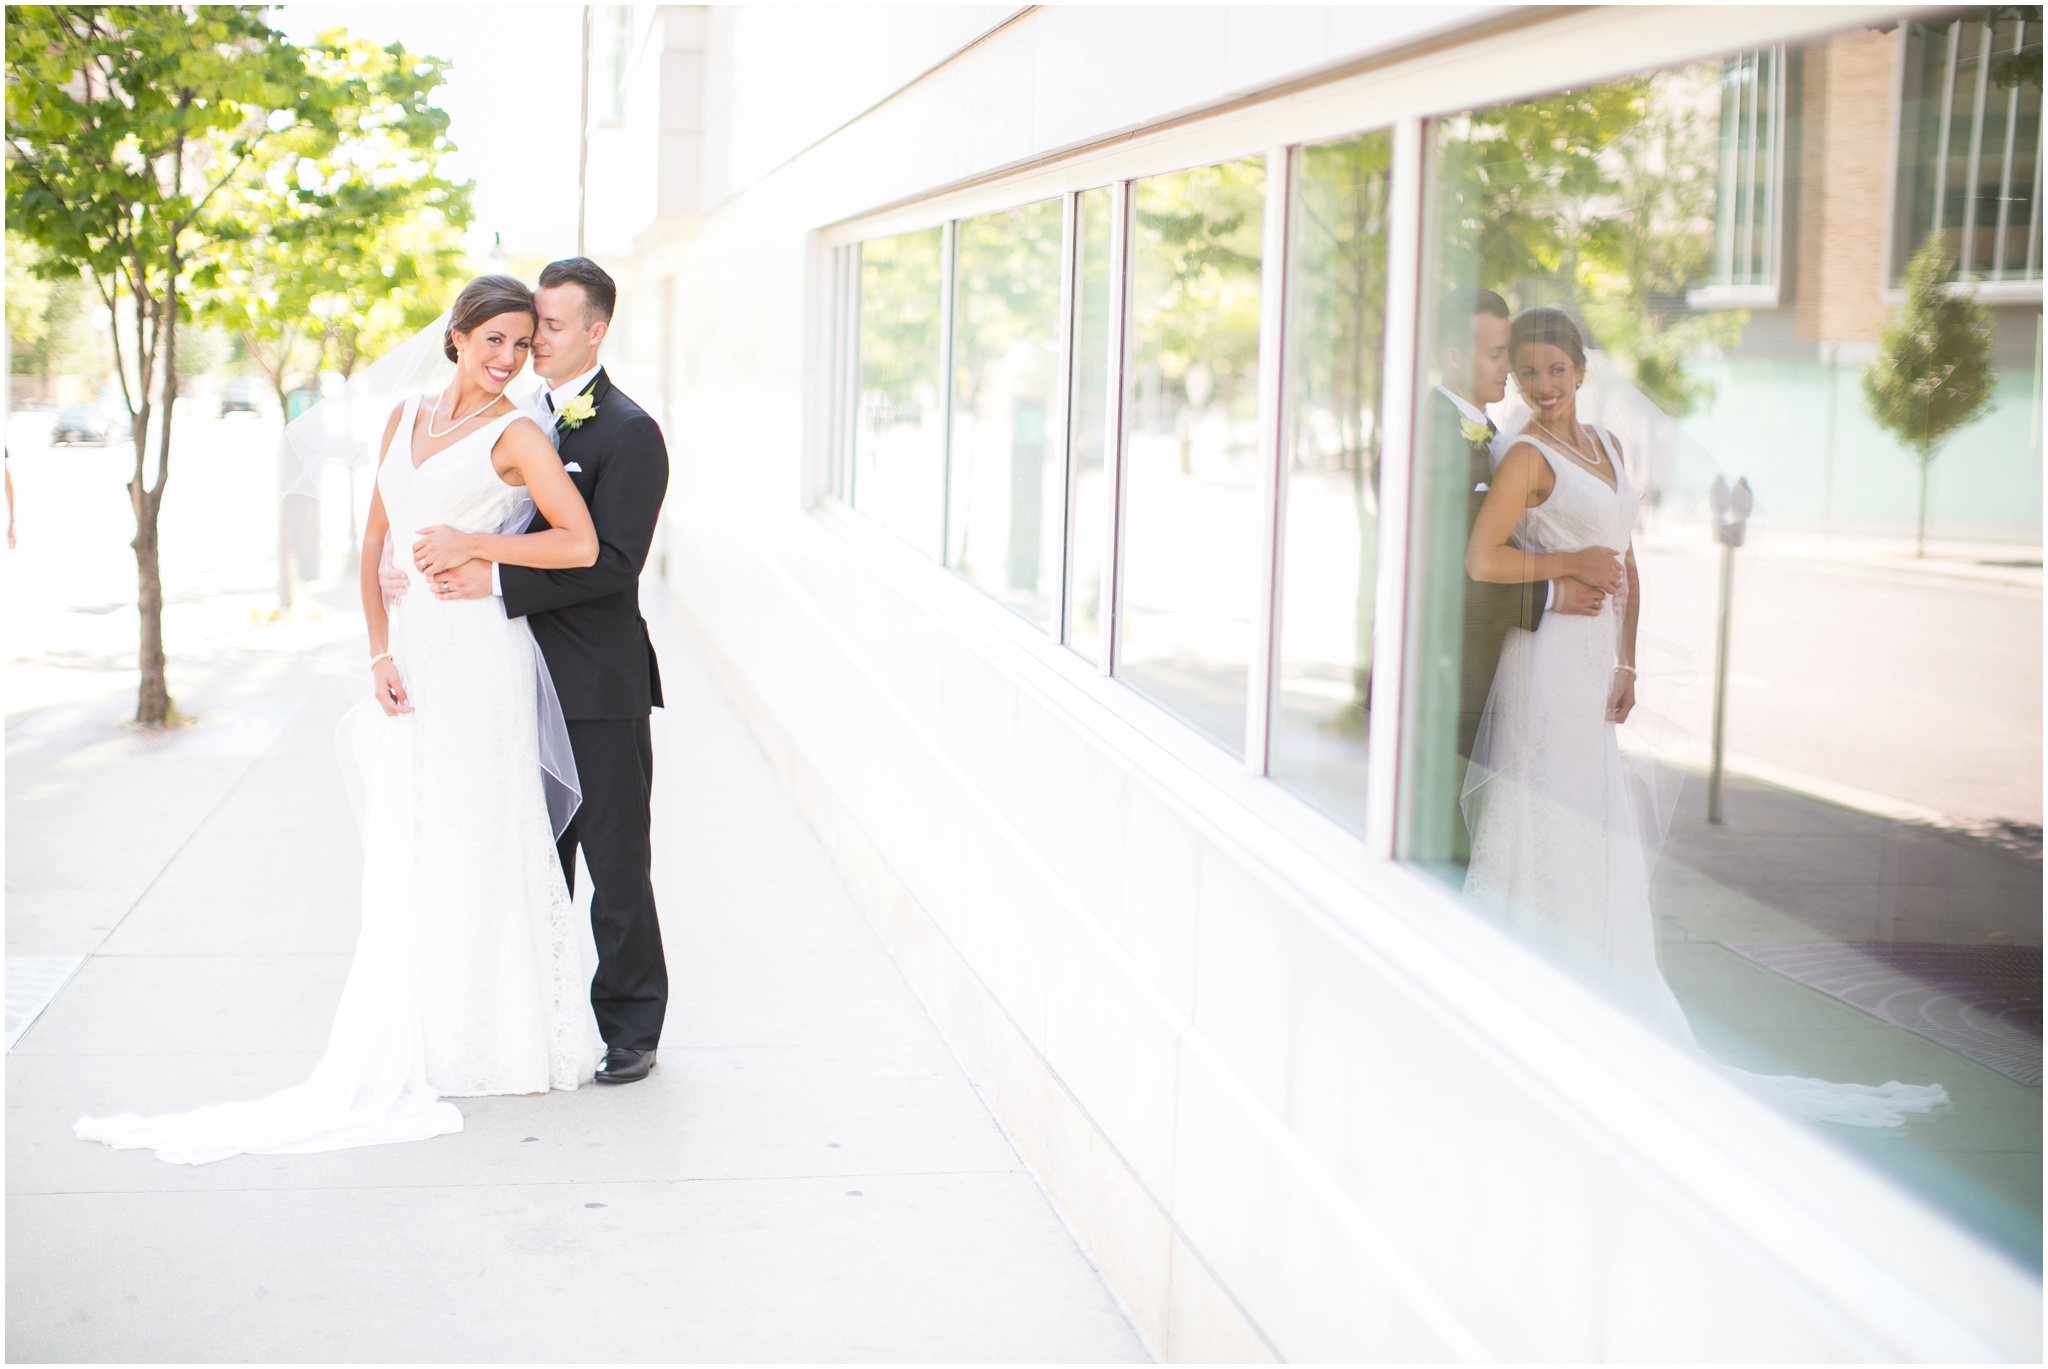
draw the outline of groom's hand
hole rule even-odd
[[[1571,616],[1597,616],[1601,611],[1607,596],[1603,591],[1580,580],[1568,577],[1554,581],[1555,599],[1550,611]]]
[[[451,570],[438,573],[431,578],[429,582],[436,598],[449,601],[491,597],[493,593],[492,562],[473,559]]]

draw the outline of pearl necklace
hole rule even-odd
[[[1593,453],[1590,457],[1582,454],[1577,444],[1553,431],[1539,419],[1533,419],[1535,426],[1560,444],[1576,458],[1588,466],[1598,468],[1607,464],[1607,458],[1597,442],[1590,443]]]
[[[491,398],[478,408],[458,418],[446,428],[437,432],[434,427],[435,415],[441,406],[438,398],[434,410],[430,410],[427,416],[427,435],[432,440],[451,434],[469,420],[493,406],[504,396],[500,395]]]

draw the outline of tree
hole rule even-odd
[[[1993,363],[1990,313],[1970,297],[1945,286],[1954,268],[1938,230],[1930,232],[1906,268],[1906,299],[1881,332],[1877,355],[1861,376],[1866,404],[1871,415],[1914,453],[1919,463],[1919,493],[1915,557],[1924,556],[1930,467],[1949,437],[1979,417],[1990,404],[1996,379]]]
[[[133,421],[134,467],[127,489],[135,522],[140,620],[138,723],[161,728],[171,719],[162,628],[159,516],[170,465],[177,344],[188,274],[216,243],[209,211],[269,139],[323,113],[297,49],[262,21],[260,8],[221,6],[14,6],[7,9],[7,227],[31,239],[44,255],[37,268],[47,279],[83,272],[106,307],[122,392]],[[133,330],[133,381],[121,350],[124,321]],[[158,448],[153,479],[147,468],[153,417]]]
[[[1519,308],[1542,304],[1565,307],[1584,320],[1592,341],[1613,356],[1636,386],[1669,415],[1681,418],[1713,395],[1710,383],[1686,371],[1686,360],[1699,352],[1735,345],[1747,316],[1740,311],[1695,312],[1684,302],[1687,288],[1698,281],[1712,257],[1719,117],[1709,111],[1723,72],[1721,64],[1697,64],[1446,119],[1438,135],[1443,170],[1437,207],[1442,284],[1476,284],[1498,291]]]
[[[58,375],[79,375],[96,387],[108,376],[112,362],[105,336],[92,322],[93,292],[82,275],[75,273],[47,278],[36,274],[41,255],[26,238],[8,235],[5,291],[11,373],[38,377],[38,399],[53,398],[52,378]]]
[[[1159,379],[1195,409],[1212,396],[1228,413],[1254,404],[1259,325],[1265,177],[1264,159],[1250,158],[1144,180],[1134,187],[1135,240],[1132,248],[1134,356],[1157,367]],[[1207,379],[1195,382],[1195,393],[1189,393],[1189,378],[1199,365]]]
[[[301,125],[269,141],[249,175],[221,196],[222,249],[193,276],[201,316],[241,336],[244,351],[265,372],[280,403],[325,360],[347,377],[364,355],[375,355],[437,315],[464,274],[459,235],[470,221],[469,182],[452,183],[440,175],[440,160],[453,147],[447,136],[448,116],[429,102],[448,70],[445,61],[412,53],[397,43],[382,47],[330,30],[302,52],[308,78],[320,88],[327,119]]]
[[[1370,708],[1379,509],[1378,498],[1386,285],[1386,219],[1391,167],[1392,137],[1382,132],[1302,149],[1296,171],[1296,206],[1289,265],[1294,278],[1287,310],[1289,336],[1283,376],[1289,388],[1288,460],[1297,468],[1324,463],[1312,412],[1332,419],[1336,451],[1329,455],[1346,475],[1359,543],[1353,583],[1352,662],[1353,709],[1347,724],[1362,731]]]

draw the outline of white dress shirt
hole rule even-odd
[[[589,385],[601,368],[601,364],[594,364],[585,372],[564,384],[553,387],[546,392],[546,404],[548,411],[552,414],[560,411],[564,404]]]
[[[1489,419],[1484,411],[1442,385],[1433,387],[1454,405],[1464,417],[1483,426],[1489,426]]]
[[[1442,385],[1433,387],[1452,403],[1463,416],[1473,422],[1491,428],[1489,417],[1484,411]],[[1555,608],[1557,588],[1555,581],[1546,581],[1546,611]]]
[[[528,411],[558,450],[562,433],[554,421],[554,416],[566,402],[587,387],[601,368],[601,362],[570,381],[547,389],[530,392],[527,398]],[[500,564],[493,562],[492,567],[492,593],[502,598],[502,581]]]

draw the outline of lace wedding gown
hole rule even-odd
[[[403,554],[412,586],[393,612],[390,643],[414,712],[389,718],[367,697],[341,723],[343,762],[360,768],[363,790],[362,929],[323,1057],[306,1082],[263,1099],[218,1105],[175,1116],[81,1119],[75,1134],[120,1148],[150,1148],[168,1162],[199,1164],[238,1154],[302,1153],[426,1138],[462,1130],[462,1113],[444,1097],[570,1090],[592,1079],[598,1040],[582,943],[557,856],[542,786],[536,717],[538,655],[526,621],[507,619],[500,599],[438,601]],[[411,531],[439,524],[495,533],[525,492],[500,480],[489,453],[517,412],[495,419],[415,466],[408,446],[419,399],[408,400],[377,484],[402,549]]]
[[[1536,632],[1508,632],[1461,795],[1472,844],[1465,894],[1517,935],[1642,1020],[1690,1047],[1697,1044],[1685,1014],[1660,970],[1649,889],[1659,824],[1649,778],[1622,757],[1616,725],[1605,719],[1622,624],[1618,605],[1611,597],[1597,617],[1545,613]],[[1497,452],[1526,441],[1542,454],[1555,475],[1552,495],[1519,519],[1513,540],[1525,552],[1549,553],[1629,545],[1640,500],[1607,435],[1593,430],[1616,478],[1615,487],[1526,431],[1500,440]],[[1801,1116],[1850,1125],[1885,1128],[1948,1100],[1943,1088],[1894,1082],[1873,1086],[1730,1072]]]

